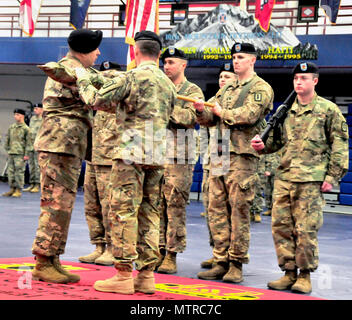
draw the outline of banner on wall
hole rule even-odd
[[[206,60],[232,60],[231,49],[235,42],[244,42],[251,43],[256,47],[259,60],[318,60],[318,49],[316,45],[308,43],[302,44],[289,28],[279,28],[272,24],[266,33],[263,31],[252,14],[242,10],[238,7],[226,4],[221,4],[213,10],[207,13],[200,15],[193,19],[187,19],[172,29],[160,35],[165,49],[170,46],[183,50],[189,59]]]

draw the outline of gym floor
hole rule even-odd
[[[324,224],[318,233],[319,239],[320,262],[318,270],[311,275],[313,290],[310,296],[333,300],[352,300],[352,214],[346,214],[337,212],[352,212],[352,207],[346,207],[341,211],[338,206],[324,210]],[[23,193],[22,198],[12,198],[0,197],[0,217],[1,221],[0,230],[1,239],[0,244],[0,258],[31,257],[31,247],[37,227],[40,210],[39,204],[40,194]],[[262,216],[262,223],[251,223],[250,263],[243,266],[244,280],[241,285],[249,287],[267,289],[267,282],[277,279],[284,273],[278,268],[271,232],[271,217]],[[190,203],[187,208],[187,248],[184,253],[178,254],[177,259],[178,272],[174,275],[185,277],[197,278],[197,273],[201,271],[200,262],[211,257],[211,249],[209,245],[208,234],[205,218],[199,215],[203,210],[202,202],[196,200],[198,195],[192,194]],[[61,256],[61,260],[78,262],[78,257],[93,252],[94,246],[90,244],[87,226],[84,215],[83,191],[78,191],[73,211],[65,254]],[[0,194],[5,192],[9,189],[6,183],[0,182]]]

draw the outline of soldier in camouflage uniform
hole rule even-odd
[[[186,208],[192,182],[193,174],[193,170],[195,163],[195,149],[196,143],[194,135],[194,130],[196,122],[196,114],[192,103],[181,100],[177,100],[175,108],[172,114],[169,129],[173,135],[170,139],[170,147],[168,147],[168,158],[170,163],[165,166],[164,179],[162,190],[163,199],[162,200],[160,230],[160,241],[159,246],[161,254],[161,258],[159,262],[158,272],[171,274],[177,272],[176,257],[177,253],[183,252],[186,247]],[[196,99],[204,99],[202,91],[197,85],[187,80],[184,74],[187,63],[187,59],[184,53],[176,48],[167,48],[161,57],[164,65],[164,71],[174,84],[178,94],[190,97]]]
[[[110,206],[109,199],[110,193],[109,183],[111,172],[113,150],[116,144],[116,114],[98,110],[94,117],[92,135],[92,161],[86,161],[86,168],[84,182],[84,193],[85,215],[88,226],[91,243],[97,247],[90,255],[78,257],[79,261],[87,263],[93,263],[105,265],[113,265],[113,259],[111,244],[111,238],[110,225],[108,219],[108,215]],[[101,64],[100,69],[104,77],[111,78],[118,76],[120,68],[118,64],[106,61]]]
[[[274,152],[281,149],[281,155],[280,164],[277,169],[274,185],[272,216],[272,232],[279,266],[285,273],[284,277],[268,283],[269,288],[280,290],[290,289],[295,292],[308,293],[312,290],[310,278],[310,273],[317,269],[319,255],[317,233],[323,223],[323,211],[324,201],[322,193],[330,190],[348,170],[348,128],[345,119],[337,105],[317,95],[314,88],[318,82],[318,68],[314,63],[307,62],[298,64],[293,70],[294,78],[293,82],[297,97],[287,115],[280,132],[270,136],[265,146],[259,136],[253,138],[251,144],[254,149],[266,153]],[[297,277],[297,269],[301,270]]]
[[[25,168],[26,162],[25,161],[29,159],[29,155],[33,147],[31,144],[30,134],[31,134],[29,127],[26,124],[24,120],[25,114],[25,110],[21,109],[15,109],[14,112],[15,123],[11,125],[8,131],[5,142],[5,149],[8,154],[8,168],[7,166],[8,183],[10,187],[10,191],[3,194],[3,196],[21,197],[21,192],[24,184],[24,180]]]
[[[34,149],[30,152],[28,161],[29,165],[30,179],[29,181],[31,185],[22,191],[26,192],[30,192],[35,193],[39,192],[40,180],[40,172],[38,162],[38,154]],[[29,127],[31,130],[31,141],[33,146],[38,131],[41,125],[42,121],[42,116],[43,108],[41,103],[35,105],[33,110],[35,114],[31,117]]]
[[[254,187],[258,180],[257,171],[259,157],[258,153],[249,146],[247,142],[254,136],[261,131],[261,123],[273,107],[273,91],[269,84],[255,74],[254,67],[256,59],[256,52],[253,45],[245,43],[235,43],[231,51],[233,58],[233,66],[239,80],[226,84],[216,95],[216,106],[212,109],[204,107],[204,102],[197,102],[193,105],[197,108],[198,121],[201,125],[216,126],[221,134],[217,139],[222,140],[221,145],[215,144],[215,151],[210,140],[211,156],[210,185],[208,214],[210,227],[214,242],[213,256],[215,261],[211,270],[197,273],[199,278],[208,280],[217,279],[235,283],[243,281],[242,270],[242,263],[249,263],[250,217],[250,208],[254,198]],[[215,163],[212,158],[212,153],[221,153],[223,161]]]
[[[91,68],[100,53],[98,48],[102,39],[102,32],[81,29],[72,31],[68,39],[70,50],[66,56],[57,63],[50,63],[42,67],[50,77],[46,80],[43,99],[43,122],[36,138],[34,146],[39,155],[38,159],[41,176],[41,198],[39,223],[31,251],[36,257],[36,265],[32,274],[34,279],[59,283],[77,282],[81,278],[76,274],[70,273],[63,269],[59,260],[59,255],[64,254],[72,211],[76,195],[82,161],[87,155],[88,133],[92,125],[92,110],[81,100],[73,78],[68,77],[60,71],[66,68],[71,70],[77,67],[87,67],[91,73],[98,73],[95,69]]]
[[[280,159],[279,152],[274,153],[262,155],[264,159],[264,174],[265,178],[264,187],[265,205],[267,209],[263,214],[265,216],[271,216],[272,204],[272,198],[276,168],[278,167]]]
[[[201,126],[199,131],[200,139],[200,146],[201,160],[203,167],[202,192],[203,201],[203,205],[205,210],[204,215],[206,219],[209,236],[209,243],[212,248],[214,244],[209,224],[208,208],[209,202],[209,185],[210,157],[209,142],[211,134],[215,129],[209,127]],[[220,68],[219,75],[219,87],[220,89],[226,85],[226,83],[231,82],[236,80],[237,78],[233,68],[232,63],[226,63]],[[211,268],[215,258],[211,258],[201,262],[201,268]],[[207,101],[210,103],[216,103],[216,97],[214,96]]]
[[[92,84],[91,79],[84,70],[76,69],[80,94],[86,102],[93,105],[98,109],[107,110],[117,110],[117,138],[110,181],[111,187],[109,219],[111,224],[111,234],[115,268],[117,272],[115,276],[109,279],[95,282],[94,288],[99,291],[132,294],[136,291],[146,293],[153,293],[155,289],[154,271],[159,255],[159,238],[160,214],[158,209],[160,205],[161,185],[166,148],[166,130],[176,99],[176,90],[172,83],[158,67],[161,45],[161,40],[153,31],[144,31],[136,33],[134,46],[137,67],[113,79],[109,79],[101,89],[97,90]],[[136,278],[132,278],[133,262],[139,272]]]

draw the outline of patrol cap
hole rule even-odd
[[[303,63],[298,63],[293,70],[293,75],[295,75],[297,73],[312,73],[319,74],[319,70],[316,64],[315,64],[311,62],[301,62]]]
[[[179,58],[181,59],[188,60],[184,52],[183,51],[178,49],[174,47],[168,47],[162,54],[160,59],[161,59],[163,63],[165,59],[168,58]]]
[[[72,31],[67,40],[68,43],[70,48],[75,51],[81,53],[89,53],[93,51],[98,48],[102,40],[103,34],[101,30],[94,31],[86,29],[78,29],[73,31]]]
[[[240,43],[236,42],[232,47],[231,51],[231,55],[235,54],[236,53],[246,53],[256,55],[256,50],[254,46],[250,43]]]
[[[108,61],[105,61],[101,63],[100,68],[99,70],[102,71],[112,69],[121,70],[121,66],[117,63],[112,62]]]
[[[134,38],[135,42],[142,40],[144,40],[155,41],[159,43],[160,47],[161,50],[162,46],[162,45],[160,37],[155,33],[151,31],[146,30],[142,30],[144,31],[137,32]]]
[[[34,108],[43,108],[42,104],[40,103],[38,103],[34,105]]]
[[[18,108],[17,107],[14,111],[14,113],[16,113],[20,114],[25,115],[26,111],[25,113],[25,110]]]
[[[221,66],[221,67],[219,71],[219,76],[221,73],[221,72],[225,71],[233,73],[235,73],[234,70],[232,63],[228,62],[227,62],[225,63]]]

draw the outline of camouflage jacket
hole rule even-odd
[[[95,114],[93,122],[92,139],[92,156],[91,163],[95,165],[112,165],[112,161],[114,149],[116,146],[117,137],[116,118],[116,112],[107,112],[99,110]],[[113,78],[118,76],[123,72],[112,69],[110,70],[101,71],[101,75],[108,78]],[[103,77],[96,80],[96,86],[99,87],[98,82],[102,81],[100,88],[104,83]]]
[[[155,62],[149,61],[141,63],[138,67],[120,75],[112,79],[108,79],[101,89],[96,88],[92,82],[93,77],[89,76],[84,76],[76,81],[77,83],[81,97],[87,104],[92,105],[98,109],[109,111],[116,110],[117,123],[116,127],[117,131],[117,139],[113,157],[115,159],[122,159],[137,163],[159,166],[165,164],[166,140],[166,129],[176,101],[176,92],[175,87],[169,78],[160,70]]]
[[[197,118],[195,110],[192,102],[188,102],[178,99],[177,100],[175,107],[171,116],[169,128],[172,135],[168,140],[167,155],[168,159],[172,160],[172,163],[175,159],[179,163],[195,163],[196,159],[196,140],[194,130]],[[200,99],[204,99],[203,91],[195,84],[184,78],[184,81],[176,86],[176,90],[178,94],[199,100]]]
[[[31,143],[34,144],[35,139],[40,127],[42,122],[42,118],[41,116],[33,115],[30,120],[29,127],[31,130]]]
[[[263,153],[272,152],[281,149],[281,155],[280,164],[276,172],[276,177],[283,180],[297,182],[325,181],[331,184],[337,184],[338,180],[345,175],[348,169],[349,150],[348,139],[348,128],[345,119],[337,105],[315,94],[311,103],[305,106],[301,106],[296,98],[284,122],[280,137],[277,137],[274,141],[272,132],[267,141]]]
[[[88,141],[88,132],[92,125],[93,114],[91,109],[80,99],[78,89],[74,83],[71,85],[59,82],[61,77],[64,82],[64,77],[60,74],[56,74],[54,69],[52,73],[46,72],[50,77],[46,81],[43,98],[43,121],[36,138],[34,146],[37,151],[43,151],[68,154],[82,158],[86,157]],[[59,66],[72,70],[78,67],[83,67],[82,63],[68,52],[68,55],[58,62]],[[94,68],[87,69],[93,73],[97,72]]]
[[[241,155],[251,155],[259,158],[259,154],[251,147],[250,142],[255,135],[262,131],[262,124],[265,117],[272,109],[274,93],[270,85],[254,73],[252,77],[244,81],[237,80],[230,83],[221,88],[216,95],[216,101],[221,105],[222,109],[220,117],[213,114],[209,107],[206,107],[204,111],[197,114],[198,121],[201,125],[210,126],[216,126],[219,135],[225,130],[230,130],[229,152]],[[236,106],[237,101],[243,88],[247,84],[251,85],[250,89],[245,97],[242,105]]]
[[[30,134],[31,136],[30,128],[24,123],[19,123],[15,122],[9,127],[7,135],[5,141],[5,145],[4,147],[8,154],[18,155],[29,156],[29,152],[33,151],[33,147],[31,141]]]

